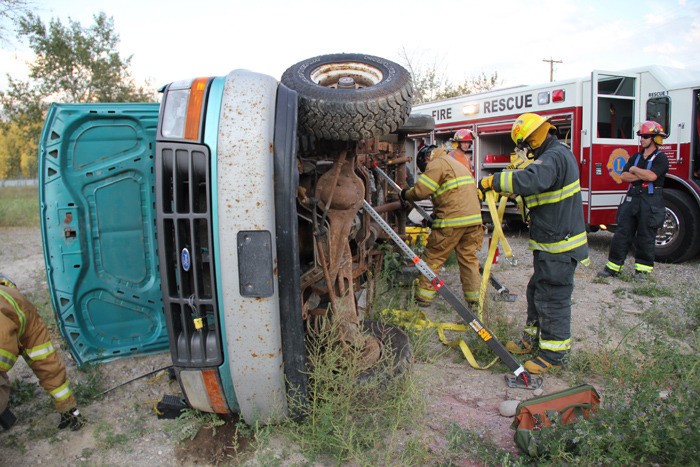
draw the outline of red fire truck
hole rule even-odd
[[[517,116],[527,111],[550,117],[557,129],[559,139],[570,147],[579,164],[585,217],[591,231],[614,228],[616,210],[629,185],[619,178],[625,162],[639,150],[636,131],[641,121],[657,120],[669,134],[661,148],[668,155],[670,166],[665,182],[666,221],[658,233],[656,254],[659,261],[681,262],[692,258],[700,249],[700,72],[652,66],[620,72],[593,71],[590,77],[557,81],[540,85],[522,86],[463,96],[414,106],[411,113],[433,115],[436,125],[433,133],[414,136],[419,143],[444,144],[459,127],[471,129],[475,136],[472,155],[477,179],[502,169],[509,165],[513,144],[510,135],[512,123]],[[509,211],[512,216],[518,214],[514,205]]]

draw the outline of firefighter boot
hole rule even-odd
[[[86,421],[77,408],[73,408],[68,411],[60,413],[60,421],[58,427],[59,429],[63,429],[69,426],[71,431],[78,431],[85,425]]]
[[[0,415],[0,426],[6,431],[10,429],[15,423],[17,419],[16,419],[15,415],[11,412],[9,408],[6,408]]]
[[[618,276],[619,273],[613,271],[607,267],[605,267],[605,268],[598,272],[597,275],[598,278],[605,278],[614,277]]]
[[[537,357],[531,360],[526,361],[523,366],[529,373],[534,374],[542,374],[546,373],[551,370],[561,368],[561,364],[554,364],[550,362],[544,358],[539,354]]]
[[[522,355],[532,353],[534,349],[534,347],[532,343],[524,339],[516,340],[512,340],[506,343],[505,347],[511,354],[518,355]]]

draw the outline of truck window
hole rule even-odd
[[[670,137],[671,132],[670,117],[670,97],[659,97],[657,98],[652,98],[647,101],[646,112],[646,120],[653,120],[659,123]]]
[[[606,75],[602,74],[598,76],[598,95],[597,134],[599,138],[622,139],[634,139],[633,129],[635,110],[635,78],[630,77]]]

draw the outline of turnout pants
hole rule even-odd
[[[479,224],[470,226],[434,229],[429,236],[423,259],[432,270],[437,274],[454,249],[456,254],[460,272],[460,277],[465,298],[469,302],[478,302],[481,279],[479,271],[479,263],[476,253],[481,248],[483,241],[483,226]],[[425,302],[431,302],[437,293],[428,279],[421,275],[416,292],[416,299]]]
[[[534,272],[527,286],[527,319],[523,339],[532,342],[536,340],[539,334],[539,355],[553,364],[559,364],[571,349],[571,297],[574,286],[574,273],[577,266],[577,261],[566,254],[553,254],[542,251],[534,250]]]
[[[640,190],[635,194],[627,194],[618,209],[616,218],[617,226],[610,248],[607,267],[614,272],[619,273],[632,244],[635,246],[635,271],[642,272],[651,272],[654,266],[655,240],[657,229],[662,226],[665,218],[665,207],[662,193],[662,189],[657,188],[653,194]]]

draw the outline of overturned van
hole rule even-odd
[[[206,412],[240,413],[246,421],[272,422],[287,415],[287,395],[306,392],[306,327],[312,321],[329,317],[341,323],[343,340],[367,347],[367,355],[379,355],[388,347],[396,349],[397,362],[411,357],[409,345],[398,329],[363,321],[371,273],[380,263],[381,253],[375,246],[386,236],[360,208],[366,199],[402,233],[407,219],[396,197],[370,169],[376,164],[388,170],[402,186],[413,151],[405,134],[431,131],[433,121],[409,119],[412,89],[410,77],[404,68],[381,58],[357,54],[338,54],[312,58],[288,68],[280,82],[272,77],[244,70],[234,70],[226,76],[173,82],[162,89],[161,104],[53,104],[49,110],[40,142],[40,195],[42,232],[48,281],[59,328],[78,364],[169,350],[182,392],[190,406]]]

